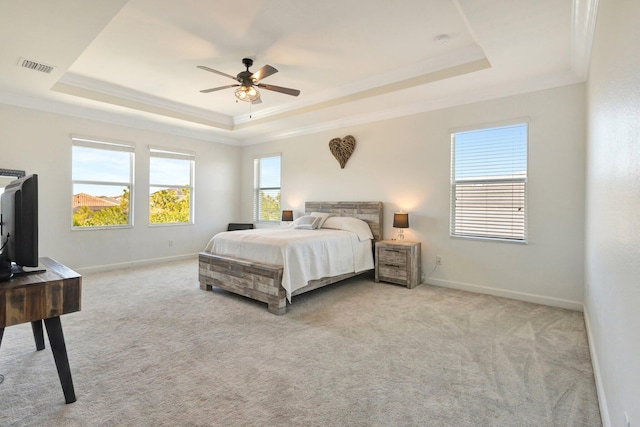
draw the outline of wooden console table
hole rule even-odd
[[[81,275],[50,258],[40,258],[39,263],[41,268],[45,268],[46,272],[17,276],[6,282],[0,282],[0,345],[2,340],[5,327],[23,323],[31,322],[37,351],[45,349],[42,322],[46,327],[53,355],[67,405],[76,401],[60,318],[60,315],[80,311],[81,307]]]

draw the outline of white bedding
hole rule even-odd
[[[361,241],[356,233],[350,231],[330,229],[305,230],[286,227],[223,232],[215,235],[206,246],[205,251],[213,254],[238,258],[283,266],[282,286],[286,290],[287,298],[291,302],[291,294],[312,280],[349,273],[356,273],[374,268],[371,240],[367,239]]]

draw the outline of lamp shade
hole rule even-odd
[[[293,221],[293,211],[291,210],[283,210],[282,213],[282,221]]]
[[[393,227],[396,228],[409,228],[409,222],[408,213],[404,213],[400,212],[402,213],[394,213]]]

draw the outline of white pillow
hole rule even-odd
[[[335,214],[330,213],[316,212],[312,212],[309,216],[321,218],[321,220],[317,228],[322,228],[323,225],[327,218],[335,216]]]
[[[307,216],[303,216],[294,221],[293,225],[295,229],[307,229],[312,230],[318,228],[321,221],[321,219],[317,217]]]
[[[327,218],[322,227],[324,228],[336,229],[350,231],[356,233],[360,241],[371,239],[372,241],[373,236],[369,225],[363,220],[353,217],[344,217],[332,216],[334,217]]]

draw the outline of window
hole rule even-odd
[[[132,190],[133,184],[134,153],[135,147],[129,144],[123,143],[99,141],[80,137],[72,137],[72,176],[73,198],[72,228],[79,229],[132,226],[133,222],[132,208],[133,194]]]
[[[280,212],[281,190],[280,185],[281,155],[269,156],[254,158],[254,220],[258,222],[275,222],[280,221]]]
[[[525,242],[527,238],[526,186],[527,182],[527,123],[453,133],[451,137],[452,150],[451,159],[451,204],[450,235],[458,237],[481,238]]]
[[[149,224],[184,224],[193,222],[193,183],[195,155],[189,152],[150,147],[149,210]]]

